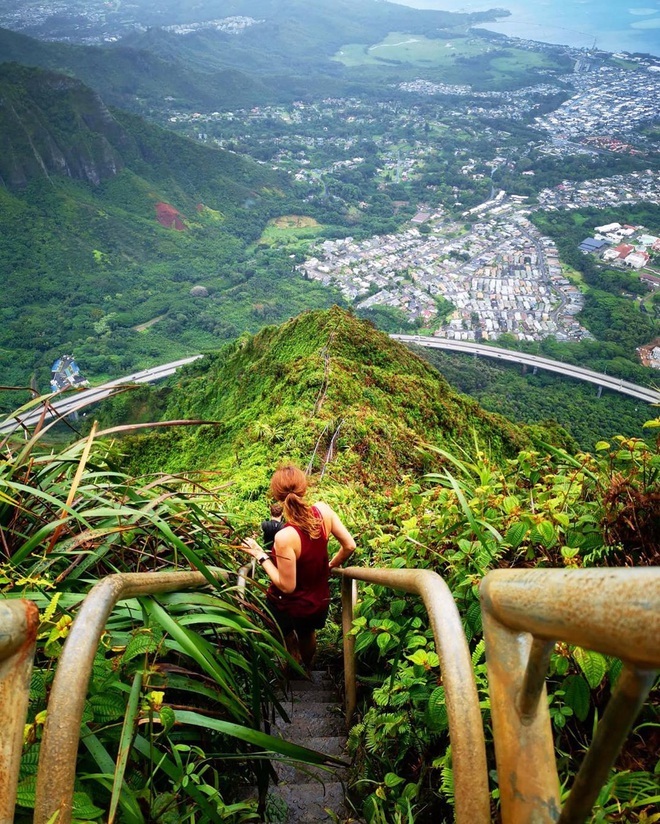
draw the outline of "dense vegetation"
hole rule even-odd
[[[178,376],[167,393],[139,389],[135,406],[161,408],[161,414],[218,421],[215,426],[167,429],[113,443],[94,425],[87,437],[56,452],[39,448],[39,440],[6,442],[0,484],[4,595],[33,597],[42,609],[38,662],[34,679],[19,802],[26,814],[33,800],[35,766],[44,722],[43,710],[58,653],[87,582],[106,572],[214,565],[235,569],[239,562],[236,543],[262,519],[270,471],[284,457],[308,466],[318,482],[318,493],[337,506],[359,543],[356,564],[432,568],[447,580],[460,609],[471,648],[486,730],[491,729],[476,584],[490,567],[652,564],[660,548],[657,448],[634,439],[617,438],[597,444],[595,453],[574,455],[537,439],[554,440],[562,433],[516,426],[457,396],[428,364],[363,321],[335,309],[309,313],[230,345]],[[83,730],[75,817],[98,821],[111,803],[123,822],[200,820],[241,822],[255,820],[254,807],[235,796],[243,763],[251,764],[248,780],[265,785],[262,749],[300,756],[256,732],[276,693],[282,651],[269,623],[262,624],[259,587],[250,588],[247,603],[223,585],[203,594],[142,599],[142,614],[131,601],[116,610],[96,659]],[[370,823],[450,819],[453,790],[444,689],[438,685],[437,656],[422,608],[417,600],[370,586],[362,588],[355,629],[362,687],[360,717],[349,738],[355,761],[352,801]],[[562,781],[570,780],[619,672],[620,662],[560,643],[552,656],[548,686]],[[657,781],[658,695],[648,703],[619,763],[599,797],[592,822],[622,814],[627,822],[650,822]],[[337,627],[333,622],[324,637],[336,643]],[[326,660],[336,661],[337,648],[325,647]],[[114,402],[131,405],[130,392]]]
[[[323,95],[373,86],[373,81],[351,72],[340,72],[340,65],[330,58],[344,43],[377,41],[392,31],[408,31],[431,36],[446,35],[446,26],[462,32],[468,23],[487,18],[488,14],[451,14],[444,12],[418,10],[366,0],[360,3],[316,2],[312,8],[304,2],[270,3],[252,2],[223,3],[222,16],[247,15],[264,22],[248,29],[238,36],[205,27],[184,37],[160,28],[184,21],[205,23],[218,17],[217,7],[204,2],[188,7],[179,3],[151,10],[143,4],[129,13],[129,18],[138,17],[144,28],[138,34],[133,31],[114,43],[96,47],[41,41],[7,30],[0,30],[0,59],[73,74],[102,94],[107,101],[147,115],[165,110],[164,97],[177,109],[186,111],[209,110],[290,101],[312,93]],[[50,17],[46,33],[37,28],[29,30],[37,37],[69,39],[71,23],[64,11],[57,19]]]
[[[454,388],[475,398],[484,408],[530,425],[541,422],[547,427],[556,422],[569,433],[577,447],[588,451],[594,449],[596,443],[617,434],[640,438],[651,438],[653,433],[643,428],[654,410],[647,404],[617,393],[605,391],[599,399],[595,386],[539,370],[537,374],[515,365],[505,365],[486,358],[477,358],[420,346],[414,350],[435,366]]]
[[[202,108],[230,107],[279,99],[276,91],[263,82],[231,69],[203,73],[190,68],[175,59],[166,61],[161,57],[148,51],[121,46],[112,49],[41,41],[0,27],[0,53],[2,62],[12,62],[73,75],[102,95],[107,102],[131,110],[147,113],[155,106],[161,107],[164,96],[181,109],[192,111]]]
[[[342,466],[370,490],[395,481],[403,470],[419,473],[424,467],[424,460],[415,448],[420,439],[457,443],[467,449],[477,428],[495,456],[504,458],[531,444],[527,435],[498,416],[486,413],[472,400],[455,395],[440,374],[395,341],[335,306],[331,311],[306,313],[278,327],[266,327],[256,337],[244,336],[217,353],[210,353],[178,374],[162,415],[166,419],[203,418],[221,422],[212,431],[171,431],[126,444],[131,468],[157,467],[178,473],[192,464],[238,474],[237,485],[255,487],[264,494],[272,444],[286,444],[287,452],[319,469],[329,453],[343,454]]]
[[[35,372],[38,385],[45,389],[51,362],[65,351],[74,351],[90,379],[120,374],[136,366],[218,346],[246,329],[255,330],[265,322],[281,320],[304,308],[329,305],[333,295],[310,284],[303,290],[288,257],[253,247],[270,218],[286,210],[295,197],[288,178],[252,161],[184,139],[121,111],[110,113],[87,87],[69,78],[13,66],[0,71],[0,83],[8,99],[17,103],[0,111],[2,153],[0,167],[6,187],[0,187],[0,259],[4,276],[0,353],[4,385],[26,385]],[[182,232],[157,222],[158,203],[170,204],[186,227]],[[159,319],[148,331],[140,325]]]

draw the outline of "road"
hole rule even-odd
[[[618,392],[652,404],[660,404],[660,392],[611,376],[581,367],[538,356],[469,341],[457,341],[434,337],[392,334],[391,337],[401,342],[465,353],[528,365],[594,384],[603,388]]]
[[[51,400],[51,406],[55,412],[47,416],[49,420],[56,416],[63,416],[80,410],[109,396],[117,387],[133,383],[152,383],[170,376],[179,368],[204,356],[196,355],[140,371],[106,383],[102,385],[73,393],[68,393],[61,398]],[[41,405],[32,411],[20,416],[20,420],[13,420],[0,425],[0,433],[9,433],[17,429],[21,424],[27,426],[36,424],[41,416],[43,408]]]
[[[652,404],[660,404],[660,392],[591,370],[546,358],[469,341],[458,341],[426,336],[393,334],[389,336],[401,342],[442,349],[528,365],[594,384],[600,387],[624,394]],[[119,386],[134,383],[152,383],[174,374],[177,369],[204,356],[196,355],[134,373],[93,388],[66,395],[60,400],[52,400],[51,405],[58,416],[63,416],[80,410],[107,397]],[[15,419],[0,425],[0,433],[8,434],[22,425],[29,426],[38,423],[43,408],[40,406],[33,411],[21,416],[20,421]]]

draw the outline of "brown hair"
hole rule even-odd
[[[305,473],[293,464],[288,464],[281,467],[273,474],[270,485],[271,495],[277,500],[282,502],[284,507],[284,514],[287,522],[299,527],[313,538],[318,538],[322,533],[321,525],[323,521],[313,513],[312,507],[303,500],[308,487],[308,482]]]
[[[281,503],[270,503],[270,513],[271,517],[276,518],[282,516],[283,512],[283,507]]]

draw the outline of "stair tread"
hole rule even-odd
[[[341,782],[335,781],[322,784],[318,782],[293,785],[283,784],[273,787],[269,790],[269,795],[280,799],[286,804],[287,812],[286,824],[306,824],[315,822],[332,821],[337,820],[328,810],[337,811],[343,809],[345,801],[344,788]]]
[[[341,755],[344,751],[347,739],[347,735],[318,736],[312,736],[304,739],[304,744],[301,745],[329,755]]]
[[[290,721],[279,719],[273,723],[271,733],[285,740],[318,752],[347,761],[345,747],[347,739],[344,718],[340,708],[336,686],[328,672],[319,670],[311,672],[309,680],[296,680],[289,683],[287,694],[280,698],[280,702]],[[273,760],[273,766],[280,782],[269,789],[269,795],[279,807],[286,807],[286,817],[281,819],[289,824],[313,824],[317,822],[336,822],[345,810],[345,785],[348,769],[339,765],[332,765],[326,769],[316,766]]]
[[[329,714],[325,715],[294,715],[289,723],[279,721],[273,726],[283,737],[295,743],[302,743],[302,738],[334,735],[338,735],[345,731],[343,718]]]
[[[340,712],[337,701],[327,701],[321,700],[317,701],[311,699],[292,703],[285,701],[281,703],[286,711],[293,707],[297,716],[306,716],[315,715],[322,716],[331,715],[338,718],[343,718],[343,714]],[[309,695],[313,696],[316,694],[312,693]]]
[[[325,671],[312,671],[307,679],[296,679],[289,682],[290,689],[300,691],[306,691],[320,688],[327,689],[335,689],[335,684],[330,675]]]
[[[337,703],[337,695],[336,690],[329,688],[325,689],[320,687],[306,690],[293,690],[285,696],[282,702],[283,705],[290,704],[314,702],[326,702]]]
[[[344,767],[322,767],[310,765],[304,765],[296,766],[292,764],[283,762],[279,762],[273,765],[280,781],[287,784],[301,785],[311,783],[317,783],[326,784],[338,781],[342,782],[347,778],[348,772],[348,768]]]

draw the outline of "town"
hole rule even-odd
[[[420,320],[429,327],[438,313],[438,296],[455,307],[448,320],[434,334],[458,340],[488,340],[506,331],[524,340],[537,340],[553,334],[558,340],[580,340],[591,336],[574,318],[582,307],[581,293],[563,274],[556,249],[550,240],[541,236],[523,212],[512,204],[503,206],[494,200],[492,209],[484,212],[479,222],[466,229],[460,224],[440,220],[432,224],[432,234],[423,236],[415,226],[401,233],[357,242],[351,238],[324,241],[317,249],[317,256],[309,259],[300,267],[305,276],[340,288],[345,297],[357,303],[358,308],[383,305],[402,310],[411,321]]]

